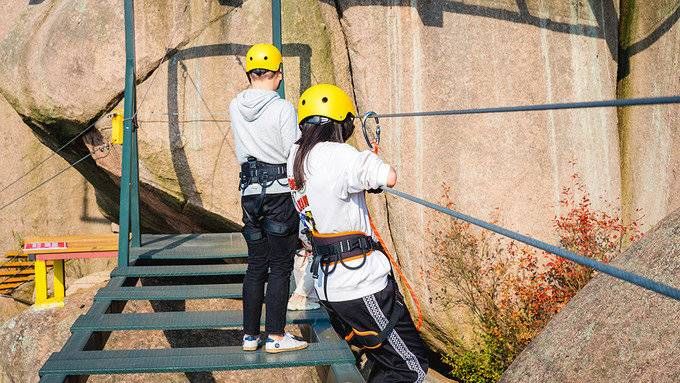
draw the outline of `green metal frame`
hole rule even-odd
[[[272,0],[272,34],[273,44],[282,52],[282,35],[281,12],[282,8],[281,4],[281,0]],[[285,99],[285,81],[286,80],[282,81],[278,90],[277,91],[279,95],[282,99]]]
[[[135,120],[136,116],[136,70],[134,24],[134,0],[124,0],[125,33],[125,48],[126,58],[124,104],[124,136],[122,152],[122,166],[120,186],[119,233],[119,245],[118,268],[126,268],[129,264],[129,246],[141,246],[140,229],[139,198],[138,152],[137,135]]]
[[[137,110],[136,95],[136,68],[135,45],[134,12],[134,0],[124,0],[125,38],[126,67],[125,72],[124,109],[124,138],[122,152],[122,166],[120,190],[119,231],[119,244],[118,267],[122,269],[129,266],[130,258],[130,247],[141,247],[139,181],[138,146],[136,115]],[[272,0],[272,35],[273,43],[280,51],[282,48],[281,0]],[[285,81],[281,82],[278,92],[281,98],[285,98]]]

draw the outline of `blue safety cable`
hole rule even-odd
[[[674,299],[680,301],[680,289],[665,284],[633,273],[577,254],[564,249],[538,240],[458,212],[397,190],[385,187],[383,191],[430,208],[453,217],[502,235],[512,239],[537,248],[614,277]]]
[[[676,104],[680,104],[680,95],[675,96],[617,99],[598,101],[594,101],[563,103],[542,104],[518,106],[464,109],[418,112],[393,113],[377,114],[370,116],[377,118],[418,117],[432,116],[455,115],[518,112],[572,109],[596,108],[607,107],[623,107],[649,105]]]

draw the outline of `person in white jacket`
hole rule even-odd
[[[229,107],[236,157],[241,167],[239,189],[243,195],[241,199],[244,226],[242,231],[248,247],[248,265],[243,284],[243,318],[244,326],[243,351],[254,351],[265,342],[265,351],[272,353],[297,350],[307,347],[307,343],[297,339],[284,331],[286,320],[286,308],[295,252],[298,246],[298,217],[290,197],[290,191],[286,179],[286,161],[293,143],[300,137],[293,104],[280,98],[276,91],[283,78],[281,68],[282,56],[278,49],[270,44],[255,44],[246,53],[246,73],[251,86],[237,95]],[[266,301],[265,331],[269,334],[265,340],[260,334],[262,307]]]
[[[311,272],[314,277],[314,285],[322,304],[329,312],[334,329],[350,343],[364,350],[375,363],[369,381],[374,382],[423,382],[428,368],[427,352],[416,329],[393,277],[390,263],[373,234],[365,198],[365,191],[396,184],[396,171],[370,151],[360,151],[345,143],[353,131],[353,119],[356,114],[352,100],[338,87],[328,84],[319,84],[308,89],[302,94],[298,103],[298,121],[302,134],[291,151],[287,164],[288,179],[300,218],[306,229],[307,239],[313,250]]]

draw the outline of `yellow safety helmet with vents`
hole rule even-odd
[[[352,99],[340,88],[334,85],[328,84],[319,84],[311,87],[304,91],[298,102],[298,125],[307,118],[313,116],[322,116],[339,122],[346,120],[348,113],[356,117],[356,112]]]
[[[246,72],[249,72],[255,69],[264,69],[272,71],[278,71],[282,62],[282,54],[273,44],[260,43],[252,46],[248,51],[246,55]]]

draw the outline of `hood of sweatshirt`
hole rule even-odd
[[[258,89],[249,89],[240,93],[236,98],[237,108],[244,120],[250,122],[256,120],[264,111],[268,105],[280,98],[277,92],[273,91]]]

